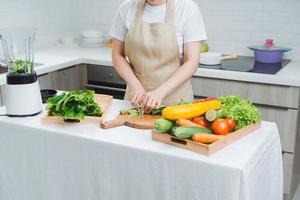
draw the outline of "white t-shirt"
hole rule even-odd
[[[201,12],[197,4],[192,0],[175,0],[175,22],[177,37],[178,46],[181,57],[183,53],[183,47],[184,43],[207,40],[207,37],[203,20]],[[115,38],[124,42],[130,26],[135,16],[138,4],[138,0],[125,0],[120,6],[113,20],[112,26],[110,32],[111,37]],[[144,13],[143,20],[149,23],[161,23],[165,21],[166,15],[166,4],[159,6],[152,6],[147,3],[144,9]]]

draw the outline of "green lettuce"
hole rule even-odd
[[[232,118],[236,123],[236,130],[240,129],[248,125],[259,122],[261,119],[261,115],[257,110],[257,109],[254,104],[250,101],[242,98],[238,96],[223,96],[218,98],[221,101],[222,105],[222,114],[226,117]]]
[[[51,116],[63,116],[65,121],[66,120],[77,121],[83,120],[85,116],[101,116],[102,114],[100,106],[94,101],[94,91],[88,90],[73,90],[75,91],[64,92],[60,95],[53,97],[49,98],[48,100],[46,109],[48,110],[48,115]]]

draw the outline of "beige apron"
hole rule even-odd
[[[151,91],[155,89],[165,82],[181,65],[178,48],[175,24],[175,11],[174,0],[167,0],[167,4],[166,23],[148,23],[143,21],[143,16],[144,8],[146,4],[146,0],[140,0],[139,3],[134,21],[132,23],[127,35],[125,42],[125,53],[129,60],[131,66],[137,77],[146,91]],[[193,100],[193,93],[190,79],[177,88],[163,99],[163,105],[168,105],[177,104],[180,99],[191,101]],[[132,90],[127,84],[127,88],[125,96],[125,100],[130,100],[132,96]]]

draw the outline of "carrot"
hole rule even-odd
[[[193,141],[201,143],[210,144],[224,138],[225,136],[211,134],[201,133],[196,133],[194,134],[193,135]]]
[[[176,125],[179,126],[185,126],[192,127],[196,127],[207,128],[205,127],[200,125],[191,121],[192,120],[184,119],[179,119],[177,120],[176,121]]]

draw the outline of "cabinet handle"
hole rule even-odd
[[[126,89],[120,88],[110,87],[106,86],[102,86],[90,84],[86,84],[85,87],[89,88],[102,89],[116,91],[122,92],[126,92]]]
[[[40,74],[36,77],[41,77],[49,74],[50,73],[46,73],[42,74]]]

